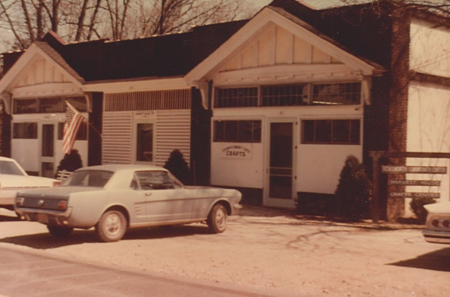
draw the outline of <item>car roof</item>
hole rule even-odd
[[[0,156],[0,160],[7,161],[14,161],[14,159],[6,157]]]
[[[162,171],[168,171],[164,168],[159,166],[150,165],[132,164],[110,164],[106,165],[100,165],[92,166],[81,168],[77,170],[101,170],[117,172],[120,171],[132,171],[141,170]]]

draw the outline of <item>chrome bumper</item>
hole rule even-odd
[[[34,221],[40,222],[44,224],[51,224],[65,226],[69,224],[67,220],[70,216],[72,212],[72,207],[70,207],[64,212],[52,210],[48,210],[29,208],[17,208],[16,206],[15,210],[18,214],[21,220]]]
[[[423,233],[425,240],[426,241],[430,243],[439,243],[450,244],[450,232],[442,232],[436,231],[424,230]]]

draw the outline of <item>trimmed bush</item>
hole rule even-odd
[[[177,149],[172,151],[169,158],[167,162],[165,163],[164,168],[168,170],[183,183],[186,184],[190,184],[191,180],[190,176],[190,171],[188,165],[184,159],[183,155],[180,150]]]
[[[71,172],[75,171],[75,170],[80,168],[83,167],[82,162],[81,156],[80,155],[76,149],[73,149],[70,154],[65,154],[64,158],[60,161],[58,168],[57,166],[57,171],[55,175],[56,177],[57,172],[60,171],[65,170]]]
[[[339,183],[335,192],[338,206],[338,215],[353,221],[357,221],[361,219],[368,218],[370,214],[370,206],[372,191],[372,185],[370,180],[365,171],[363,166],[355,156],[349,155],[345,161],[345,163],[340,175]]]
[[[427,210],[424,207],[424,205],[436,203],[436,200],[433,198],[413,198],[410,203],[411,210],[413,211],[417,218],[419,222],[419,223],[424,224],[426,221],[427,214]]]

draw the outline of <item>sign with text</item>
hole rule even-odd
[[[222,152],[221,157],[227,159],[233,159],[250,160],[252,156],[251,155],[251,150],[243,146],[237,145],[232,145],[222,149]]]
[[[391,185],[395,185],[414,186],[439,186],[441,185],[441,181],[423,180],[408,180],[392,179],[394,180],[389,180],[388,184]]]
[[[382,168],[382,173],[393,174],[414,173],[420,173],[441,174],[446,174],[447,172],[447,167],[443,167],[435,166],[434,167],[428,166],[391,166],[383,165]]]
[[[405,198],[440,198],[440,193],[417,193],[409,192],[411,193],[405,192],[392,192],[388,194],[392,197]]]

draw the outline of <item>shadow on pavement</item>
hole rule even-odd
[[[450,248],[445,248],[435,251],[419,256],[415,258],[388,264],[389,265],[405,267],[424,269],[431,270],[439,271],[450,272]]]
[[[17,236],[0,239],[0,242],[30,247],[36,249],[49,249],[72,245],[76,245],[86,243],[93,243],[97,242],[101,243],[97,237],[97,235],[93,229],[88,230],[76,230],[70,235],[66,237],[55,237],[47,233],[42,233],[38,234]],[[208,234],[208,229],[206,226],[198,225],[182,225],[184,226],[164,227],[158,227],[142,229],[129,229],[122,240],[139,240],[146,239],[148,240],[175,237]]]

